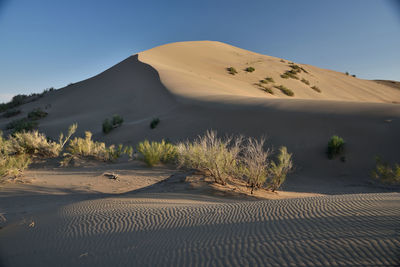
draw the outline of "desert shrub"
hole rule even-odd
[[[274,95],[274,93],[272,89],[268,87],[262,87],[262,89],[260,89],[267,93]]]
[[[117,114],[113,116],[112,121],[112,125],[115,126],[120,126],[123,122],[124,121],[123,118],[119,115]]]
[[[13,133],[25,131],[31,131],[38,127],[38,122],[36,121],[32,121],[26,118],[22,118],[22,119],[13,120],[6,125],[6,129],[12,129],[13,131]]]
[[[4,117],[9,118],[17,115],[21,113],[21,110],[15,109],[10,109],[12,110],[7,110],[3,115]]]
[[[352,77],[356,77],[357,76],[353,74]]]
[[[389,163],[385,162],[384,162],[378,157],[376,157],[376,166],[375,170],[372,171],[371,176],[372,178],[377,180],[382,183],[389,184],[400,184],[400,165],[396,164],[392,167]]]
[[[283,183],[286,179],[287,174],[291,171],[293,166],[292,159],[292,154],[291,154],[287,152],[287,148],[283,146],[279,150],[276,161],[271,161],[271,166],[269,172],[269,178],[267,184],[267,188],[272,190],[272,192],[273,192],[278,189]]]
[[[103,161],[113,161],[117,159],[124,153],[124,149],[122,145],[114,146],[116,145],[111,145],[107,147],[105,143],[92,140],[92,133],[86,130],[85,134],[85,138],[76,137],[69,142],[66,148],[67,153],[64,153],[64,158],[61,164],[65,166],[70,164],[73,160],[86,158],[91,159]]]
[[[124,151],[123,149],[123,154],[125,154],[129,156],[129,158],[131,158],[132,160],[133,156],[133,151],[134,153],[133,148],[132,146],[125,146]]]
[[[344,151],[345,146],[345,142],[344,139],[336,135],[332,136],[328,143],[327,152],[329,160],[330,159],[332,159],[337,156],[341,155]]]
[[[143,161],[150,167],[155,165],[161,162],[166,163],[171,162],[175,159],[177,154],[176,147],[170,143],[169,143],[164,140],[160,142],[150,142],[147,140],[140,142],[137,146],[137,150],[140,154]]]
[[[310,82],[307,80],[303,78],[302,77],[301,82],[302,82],[307,85],[310,85]]]
[[[295,70],[288,70],[290,71],[286,71],[283,75],[289,77],[287,78],[291,78],[294,79],[299,80],[299,77],[297,75],[297,71]]]
[[[107,134],[107,133],[111,132],[111,131],[113,128],[113,126],[109,119],[106,119],[103,121],[102,128],[103,133]]]
[[[293,69],[291,70],[295,73],[300,73],[302,71],[306,73],[308,73],[308,71],[306,71],[303,67],[296,65],[293,63],[292,64],[288,66]]]
[[[102,125],[102,129],[103,133],[107,134],[113,130],[115,128],[121,126],[124,120],[123,119],[121,116],[116,114],[116,115],[113,116],[111,120],[107,119],[104,120]]]
[[[50,158],[59,156],[60,153],[67,142],[70,138],[75,132],[77,128],[77,124],[74,124],[69,127],[68,132],[66,136],[62,133],[60,134],[58,143],[50,140],[43,134],[38,132],[39,131],[21,132],[16,133],[12,136],[10,136],[9,141],[11,151],[15,154],[21,155],[24,154],[44,158]]]
[[[236,69],[233,67],[228,67],[227,70],[229,73],[229,74],[234,75],[238,73]]]
[[[253,67],[248,67],[244,70],[247,72],[254,72],[255,70],[255,68]]]
[[[178,144],[177,146],[178,158],[178,166],[190,169],[196,169],[209,173],[216,183],[225,184],[228,178],[237,172],[237,161],[240,150],[241,138],[228,137],[224,139],[218,138],[216,131],[207,131],[204,136],[198,136],[197,139],[192,142],[187,141]]]
[[[274,87],[278,89],[282,91],[281,92],[289,96],[294,96],[294,92],[290,89],[282,85],[278,85],[280,86],[276,86]]]
[[[155,118],[151,121],[150,126],[151,130],[152,129],[156,128],[159,123],[160,123],[160,119],[159,118]]]
[[[266,80],[260,80],[260,84],[261,83],[267,84],[269,82]]]
[[[349,72],[345,72],[346,75],[349,76]]]
[[[30,162],[31,164],[31,158],[30,160],[29,156],[22,154],[24,155],[0,155],[0,177],[16,177],[20,175],[25,169],[29,167]]]
[[[44,111],[40,108],[38,108],[28,113],[27,117],[29,118],[27,119],[34,120],[38,120],[47,116],[48,114],[48,113]]]
[[[284,73],[285,74],[280,75],[281,78],[285,79],[289,79],[289,75],[288,75]]]
[[[280,62],[285,63],[285,60],[281,59]]]
[[[313,86],[310,88],[319,93],[321,93],[321,89],[320,91],[319,87],[315,86]]]
[[[267,77],[264,79],[268,82],[274,83],[274,81],[272,77]]]
[[[241,155],[238,166],[238,174],[246,179],[248,184],[251,188],[251,193],[253,193],[254,189],[262,187],[266,181],[267,177],[269,173],[269,163],[268,159],[270,155],[270,149],[265,150],[264,147],[265,143],[265,139],[257,140],[252,138],[248,138],[245,146],[244,145],[240,154]]]

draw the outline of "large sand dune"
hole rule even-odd
[[[0,230],[0,265],[11,266],[114,266],[217,266],[326,266],[399,265],[399,208],[400,198],[398,193],[387,193],[395,190],[372,185],[369,176],[377,155],[391,162],[399,162],[400,106],[400,90],[394,87],[356,78],[337,72],[297,63],[307,71],[298,75],[322,89],[320,94],[298,80],[280,78],[280,74],[289,69],[289,61],[258,54],[221,43],[207,41],[175,43],[155,48],[132,56],[94,77],[48,93],[37,101],[23,105],[21,117],[36,107],[46,108],[49,115],[40,121],[40,130],[53,137],[76,121],[79,125],[78,135],[89,129],[95,138],[111,143],[135,144],[145,139],[158,140],[165,138],[174,141],[192,138],[209,129],[215,129],[221,134],[242,134],[255,137],[267,136],[269,144],[276,148],[284,144],[294,155],[295,172],[289,176],[283,188],[288,194],[311,193],[316,197],[254,201],[218,197],[178,186],[170,187],[164,183],[129,192],[158,181],[171,174],[171,170],[144,170],[142,166],[132,170],[118,170],[123,174],[119,185],[101,179],[106,167],[87,170],[61,170],[50,166],[27,173],[34,176],[32,185],[21,185],[21,191],[7,194],[5,188],[1,195],[0,214],[5,211],[6,218],[27,218]],[[327,159],[325,152],[328,139],[336,133],[346,140],[346,162]],[[294,91],[295,97],[288,97],[275,88],[275,96],[266,93],[253,84],[266,77],[272,77],[277,85],[284,85]],[[125,119],[123,125],[105,136],[101,131],[102,121],[118,113]],[[162,120],[155,130],[150,129],[149,124],[155,116]],[[225,70],[232,65],[240,72],[233,76]],[[252,65],[256,70],[250,74],[242,70]],[[0,128],[11,119],[0,118]],[[107,189],[100,194],[91,192],[100,188]],[[35,191],[34,197],[27,194],[26,189]],[[60,191],[65,197],[57,198]]]

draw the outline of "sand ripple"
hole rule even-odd
[[[386,193],[384,194],[361,194],[278,200],[221,202],[210,200],[193,200],[183,194],[169,195],[145,194],[133,196],[133,198],[110,198],[80,202],[34,218],[36,227],[20,225],[6,231],[0,231],[0,244],[2,263],[6,266],[22,266],[29,262],[29,266],[294,266],[387,266],[399,264],[400,246],[400,193]]]

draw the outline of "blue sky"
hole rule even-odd
[[[191,40],[213,40],[225,42],[245,49],[298,62],[355,74],[360,78],[373,79],[389,79],[400,80],[400,1],[354,0],[330,1],[313,0],[298,1],[206,0],[198,1],[182,0],[134,1],[70,0],[66,1],[42,0],[0,0],[0,102],[8,100],[13,94],[39,92],[48,87],[59,88],[95,75],[133,54],[166,43]]]

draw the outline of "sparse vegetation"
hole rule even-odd
[[[13,120],[6,125],[6,129],[13,130],[13,133],[25,131],[29,131],[33,130],[38,127],[38,122],[36,121],[32,121],[26,118],[22,118],[22,119]]]
[[[150,128],[153,129],[155,129],[160,122],[160,119],[159,118],[154,118],[151,122],[150,124]]]
[[[247,72],[254,72],[255,70],[255,68],[253,67],[248,67],[244,70]]]
[[[357,76],[354,74],[351,76],[355,78]]]
[[[290,71],[286,71],[283,75],[282,73],[281,78],[287,79],[290,78],[294,79],[299,80],[299,77],[295,74],[297,74],[297,71],[293,70],[288,70]]]
[[[46,89],[41,93],[33,93],[29,95],[22,94],[16,95],[12,98],[12,100],[6,103],[1,103],[0,106],[0,112],[4,112],[5,111],[19,106],[27,103],[32,102],[42,97],[47,93],[54,90],[55,89],[51,87],[51,88]]]
[[[274,87],[278,89],[282,91],[281,92],[289,96],[294,96],[294,92],[290,89],[282,85],[278,85],[280,86],[276,86]]]
[[[310,85],[310,82],[307,80],[303,78],[302,77],[301,82],[302,82],[307,85]]]
[[[344,154],[345,143],[344,139],[336,135],[332,136],[328,143],[327,152],[329,160],[330,159],[332,159],[340,155],[342,155],[343,152]]]
[[[166,163],[174,161],[177,155],[177,151],[174,145],[163,140],[160,142],[150,142],[146,140],[141,142],[137,145],[137,150],[141,155],[140,159],[141,159],[150,167],[154,166],[160,162]]]
[[[285,63],[285,60],[281,59],[280,62]]]
[[[124,120],[123,119],[121,116],[116,114],[116,115],[113,116],[111,120],[107,119],[104,120],[102,125],[102,129],[103,133],[107,134],[113,130],[113,129],[118,127],[121,126]]]
[[[321,89],[320,91],[319,87],[315,86],[313,86],[310,88],[319,93],[321,93]]]
[[[34,120],[38,120],[47,116],[48,114],[48,113],[44,111],[40,108],[37,108],[32,111],[28,113],[27,117],[29,118],[27,119]]]
[[[28,167],[31,162],[30,158],[26,155],[6,155],[2,154],[4,155],[0,155],[0,178],[9,177],[17,177]]]
[[[17,109],[13,109],[5,111],[5,114],[4,112],[3,117],[8,118],[15,116],[21,113],[21,110]]]
[[[225,184],[228,182],[229,178],[234,177],[245,180],[251,188],[251,193],[255,189],[265,187],[274,191],[279,188],[285,179],[292,166],[291,154],[287,153],[287,149],[283,146],[279,152],[277,162],[269,162],[270,150],[265,148],[265,139],[257,140],[253,138],[243,139],[243,137],[227,137],[223,139],[217,137],[216,131],[207,131],[204,136],[200,136],[192,142],[186,142],[177,144],[178,166],[190,169],[195,169],[206,172],[212,177],[216,183]]]
[[[238,73],[236,69],[233,67],[228,67],[227,70],[229,73],[229,74],[234,75]]]
[[[273,92],[272,88],[267,87],[263,87],[260,89],[270,94],[274,95],[274,90]]]
[[[291,154],[287,152],[287,148],[283,146],[279,150],[279,154],[278,154],[276,162],[272,161],[271,164],[270,173],[270,177],[269,175],[270,180],[268,184],[268,188],[272,190],[272,192],[276,191],[283,184],[286,179],[287,174],[291,171],[293,166],[292,159],[292,154]]]
[[[272,77],[267,77],[264,79],[268,82],[274,83],[275,82]]]
[[[121,144],[117,146],[114,145],[106,146],[106,144],[102,142],[92,141],[92,133],[86,130],[85,134],[85,138],[76,137],[70,141],[66,149],[67,153],[64,153],[64,160],[60,163],[64,166],[70,165],[70,163],[80,159],[91,159],[103,161],[113,161],[117,159],[126,151]]]
[[[400,164],[394,164],[393,168],[389,163],[385,162],[384,162],[378,157],[376,157],[376,166],[375,170],[372,171],[371,176],[374,179],[382,183],[387,184],[400,184]]]
[[[349,76],[349,72],[345,72],[346,75]]]

